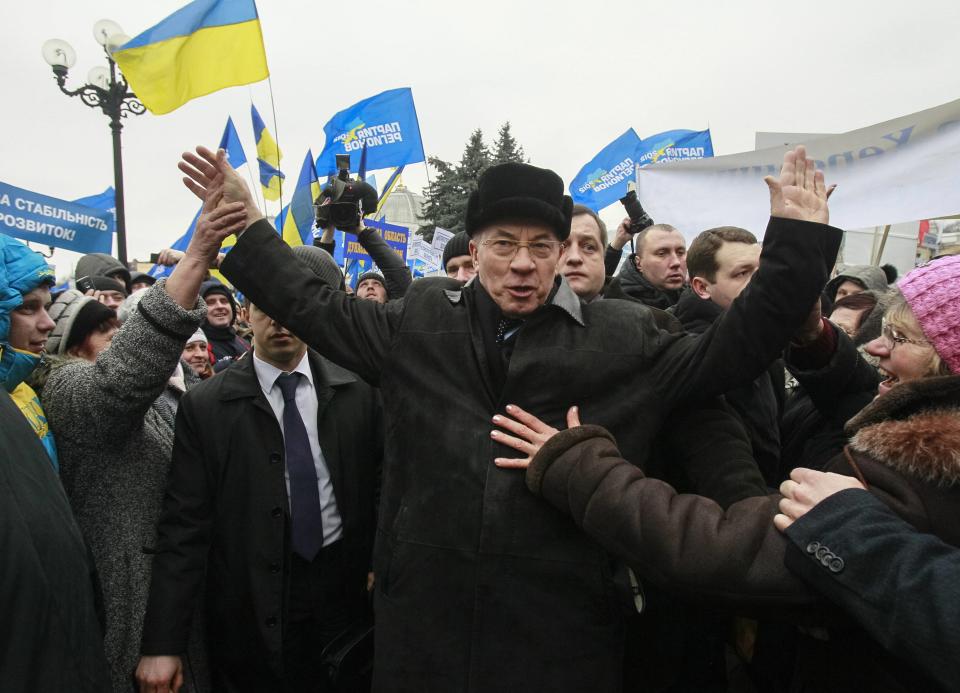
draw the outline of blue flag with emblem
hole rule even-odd
[[[642,166],[676,160],[705,158],[714,156],[710,130],[698,131],[680,129],[659,133],[643,139],[638,151],[638,164]]]
[[[325,147],[317,159],[317,171],[320,176],[333,175],[337,173],[335,158],[337,154],[351,154],[351,171],[358,171],[360,158],[363,148],[367,147],[366,170],[374,170],[420,162],[425,160],[411,88],[400,88],[386,91],[357,103],[335,114],[324,127]]]
[[[572,180],[569,187],[573,201],[598,211],[614,203],[626,194],[628,182],[634,179],[638,148],[642,142],[632,127],[610,143],[585,165]]]

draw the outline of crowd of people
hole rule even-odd
[[[729,226],[704,230],[690,243],[669,223],[638,228],[627,218],[611,236],[595,211],[572,203],[556,173],[522,163],[488,168],[467,203],[464,227],[443,249],[444,277],[417,279],[374,229],[358,228],[357,239],[377,264],[350,289],[334,260],[334,228],[320,229],[313,246],[288,247],[221,152],[199,147],[179,164],[187,186],[204,204],[187,251],[162,250],[159,261],[174,268],[164,280],[131,271],[109,255],[86,255],[77,263],[75,287],[53,296],[54,276],[41,255],[0,234],[0,362],[3,462],[0,466],[0,603],[8,625],[0,642],[0,691],[572,691],[915,691],[960,690],[960,256],[936,258],[899,278],[892,267],[836,265],[843,232],[829,225],[829,189],[802,147],[787,153],[779,177],[769,177],[770,221],[765,233]],[[223,256],[220,243],[233,233],[237,244]]]

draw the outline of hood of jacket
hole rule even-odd
[[[661,290],[653,286],[636,267],[634,254],[630,254],[617,276],[622,290],[629,296],[637,299],[649,306],[664,310],[677,303],[680,296],[681,290]]]
[[[879,267],[871,265],[854,265],[845,268],[842,272],[828,282],[824,290],[831,300],[835,300],[836,290],[844,281],[853,280],[861,285],[867,290],[878,292],[886,292],[888,288],[886,273]]]

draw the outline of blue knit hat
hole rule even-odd
[[[10,323],[10,313],[23,303],[23,295],[42,285],[54,286],[55,281],[54,270],[48,266],[43,256],[27,247],[23,242],[0,233],[0,342],[6,342],[9,335]]]

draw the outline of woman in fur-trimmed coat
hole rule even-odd
[[[495,432],[493,437],[531,456],[520,460],[497,459],[498,466],[526,468],[527,486],[566,514],[608,550],[627,560],[638,573],[675,591],[727,605],[765,609],[818,626],[803,632],[792,691],[895,691],[960,690],[960,626],[937,616],[937,602],[960,599],[960,586],[949,594],[928,595],[911,592],[909,570],[923,570],[923,566],[878,564],[865,567],[856,543],[839,545],[809,537],[799,542],[778,533],[773,524],[780,496],[744,499],[724,510],[705,497],[681,495],[622,459],[610,434],[602,427],[581,425],[572,412],[568,429],[559,433],[518,409],[507,409],[521,424],[500,416],[496,423],[512,433]],[[931,534],[950,546],[960,547],[960,309],[960,256],[913,271],[900,286],[904,296],[888,309],[883,336],[870,345],[888,378],[879,385],[879,396],[846,424],[849,445],[826,468],[854,478],[920,532]],[[814,593],[799,577],[812,570],[842,583],[851,576],[852,599],[887,597],[872,610],[853,609],[862,628],[854,625],[840,608],[822,603],[813,611]],[[910,633],[903,624],[916,623],[916,618],[896,618],[918,608],[929,614],[929,632]],[[908,646],[919,639],[929,643],[925,648]]]

